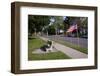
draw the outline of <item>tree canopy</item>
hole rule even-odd
[[[42,31],[43,27],[49,25],[50,21],[50,17],[49,16],[45,16],[33,15],[29,15],[28,18],[28,32],[31,33],[36,32],[34,31],[38,32]]]
[[[66,32],[68,28],[69,29],[70,26],[74,24],[77,24],[78,26],[78,30],[79,28],[82,29],[87,29],[87,25],[88,23],[87,19],[89,18],[85,17],[78,17],[64,16],[48,16],[42,15],[44,16],[40,15],[29,15],[28,18],[28,33],[33,34],[31,33],[36,33],[41,32],[41,35],[44,31],[44,34],[48,33],[53,34],[57,34],[55,35],[60,34],[60,30],[63,30],[66,36]]]

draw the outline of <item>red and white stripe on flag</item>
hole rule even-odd
[[[68,32],[72,32],[77,29],[77,24],[73,25],[71,25],[67,31]]]

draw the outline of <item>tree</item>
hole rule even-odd
[[[50,21],[50,17],[49,16],[45,16],[33,15],[29,15],[28,18],[28,33],[33,34],[31,33],[38,32],[42,32],[43,28],[44,27],[48,25],[49,25]]]
[[[63,22],[64,26],[64,34],[66,37],[66,32],[67,30],[70,26],[70,22],[71,20],[69,19],[71,18],[66,16]]]
[[[85,17],[67,17],[66,15],[64,22],[64,27],[65,25],[64,29],[66,29],[64,31],[66,36],[66,32],[69,27],[74,24],[77,24],[78,29],[77,30],[78,35],[81,36],[83,35],[83,30],[85,30],[86,32],[87,28],[87,23],[88,25],[87,19],[89,18]]]
[[[88,19],[89,18],[85,17],[81,19],[81,26],[80,26],[82,30],[81,31],[81,35],[87,35],[88,33]]]
[[[64,27],[63,22],[63,16],[54,16],[52,17],[54,20],[53,24],[55,28],[55,31],[56,35],[59,34],[59,30],[61,30],[62,28],[62,31]]]
[[[48,30],[48,34],[51,35],[55,35],[56,33],[55,34],[55,29],[54,25],[50,25],[52,26],[49,26],[47,30]]]

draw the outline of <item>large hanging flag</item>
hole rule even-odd
[[[74,25],[71,25],[67,31],[68,32],[72,32],[77,29],[78,29],[77,24],[72,24]]]

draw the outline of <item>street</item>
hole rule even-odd
[[[71,37],[64,36],[60,35],[53,35],[49,36],[44,36],[50,39],[57,40],[61,40],[69,42],[73,44],[78,45],[84,48],[88,48],[88,39],[84,38]]]

